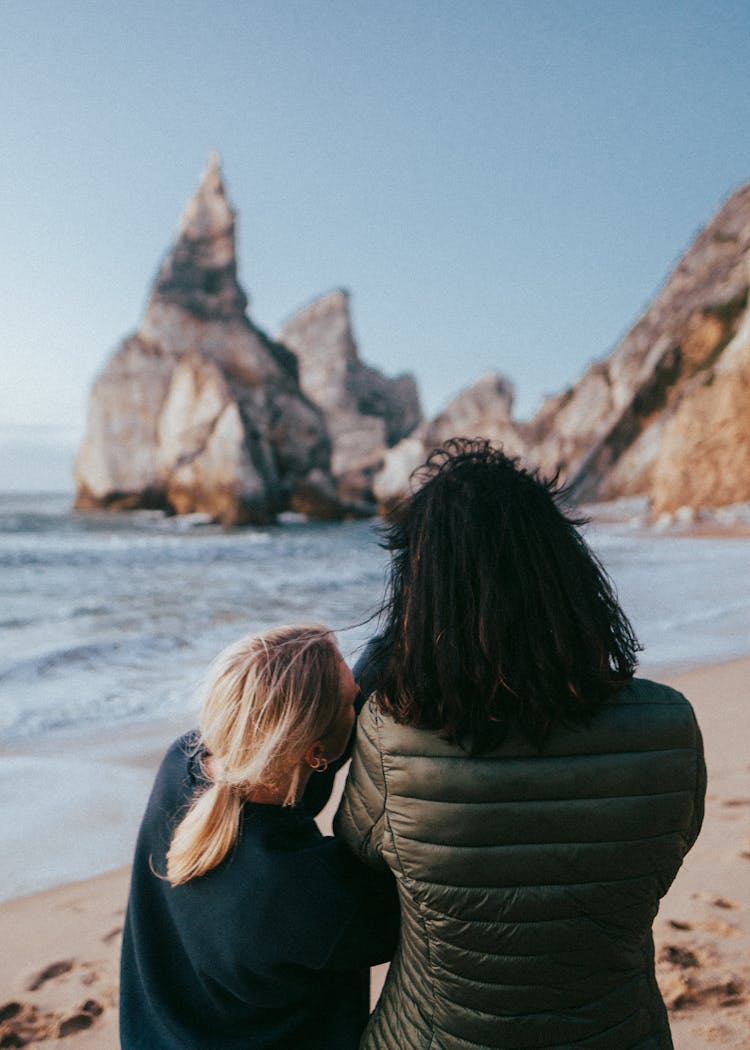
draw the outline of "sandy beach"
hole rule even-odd
[[[705,1050],[716,1046],[740,1050],[750,1045],[750,754],[747,747],[750,692],[750,658],[658,678],[681,689],[692,701],[703,730],[709,774],[706,820],[700,837],[663,903],[655,927],[659,982],[668,1005],[676,1050]],[[117,1050],[117,960],[130,871],[126,866],[102,875],[0,903],[0,1047],[76,1048],[80,1050]],[[129,729],[109,746],[125,750],[133,767],[150,776],[174,727],[162,723],[154,730],[146,726]],[[321,815],[321,826],[328,832],[336,798]],[[104,806],[101,813],[101,833],[105,835],[113,814]],[[383,966],[373,973],[373,995],[377,994],[383,979]],[[60,834],[76,834],[73,828],[60,828]]]

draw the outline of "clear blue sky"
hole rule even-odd
[[[531,0],[287,0],[149,0],[0,0],[0,353],[2,361],[0,424],[63,424],[82,428],[89,384],[119,340],[139,324],[153,276],[214,146],[221,153],[229,196],[238,211],[240,277],[251,298],[251,316],[271,333],[297,307],[336,285],[351,289],[355,328],[363,359],[389,372],[412,370],[430,414],[482,372],[499,369],[514,381],[521,416],[577,378],[589,362],[607,354],[653,296],[679,256],[729,193],[750,178],[750,5],[745,0],[586,2]]]

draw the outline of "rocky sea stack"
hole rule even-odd
[[[352,344],[341,345],[323,323],[318,344],[304,323],[292,327],[300,335],[291,349],[271,339],[247,317],[248,298],[238,281],[235,241],[235,215],[226,198],[216,154],[183,215],[176,242],[160,267],[141,326],[121,343],[96,381],[91,392],[87,431],[74,465],[77,509],[159,508],[171,513],[204,513],[226,525],[271,522],[280,511],[290,509],[329,519],[374,512],[374,505],[367,479],[380,464],[387,447],[408,433],[421,417],[413,379],[388,380],[357,362],[345,300],[345,327]],[[314,383],[300,385],[300,377],[320,367],[338,370],[346,377],[339,393],[345,420],[339,422],[328,389],[316,404]],[[341,451],[343,436],[361,416],[360,439],[356,457]],[[348,400],[345,391],[360,378],[361,397]]]
[[[323,410],[332,446],[331,470],[336,479],[338,494],[342,499],[359,500],[371,498],[373,474],[382,467],[385,450],[408,436],[421,421],[421,413],[416,384],[412,376],[403,375],[391,380],[361,361],[352,330],[348,292],[336,289],[298,312],[284,324],[278,335],[279,341],[296,353],[298,361],[300,385],[304,394]]]
[[[172,513],[202,512],[225,524],[266,523],[287,508],[325,519],[368,514],[388,506],[409,489],[411,473],[434,447],[455,436],[486,437],[547,475],[558,473],[580,501],[646,496],[655,515],[750,501],[750,184],[733,194],[679,262],[651,305],[609,356],[591,366],[569,390],[547,400],[530,422],[513,420],[513,385],[499,373],[481,377],[431,421],[422,421],[416,384],[410,375],[389,379],[361,361],[352,328],[349,294],[341,289],[330,292],[291,316],[273,341],[247,317],[248,298],[236,277],[235,221],[214,155],[197,192],[184,211],[176,243],[160,267],[140,329],[121,344],[93,386],[87,432],[75,462],[77,508],[159,508]]]

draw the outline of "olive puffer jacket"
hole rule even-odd
[[[370,699],[360,716],[355,753],[335,829],[365,861],[389,866],[397,879],[402,917],[400,942],[381,997],[360,1045],[367,1050],[506,1050],[663,1050],[672,1046],[666,1014],[655,979],[652,925],[659,904],[701,828],[706,781],[701,736],[691,707],[682,695],[667,687],[637,678],[599,709],[589,725],[554,731],[541,753],[519,736],[508,737],[498,749],[474,758],[431,732],[398,725]]]

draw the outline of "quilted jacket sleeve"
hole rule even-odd
[[[707,787],[707,775],[702,736],[696,720],[695,722],[696,744],[696,782],[694,796],[693,814],[687,838],[687,849],[691,849],[695,842],[701,829],[704,817],[705,798]]]
[[[371,699],[364,706],[358,720],[356,739],[352,760],[342,800],[334,821],[334,833],[345,841],[351,850],[363,861],[374,866],[387,866],[382,856],[383,840],[386,822],[386,785],[379,740],[379,727],[380,715]]]

